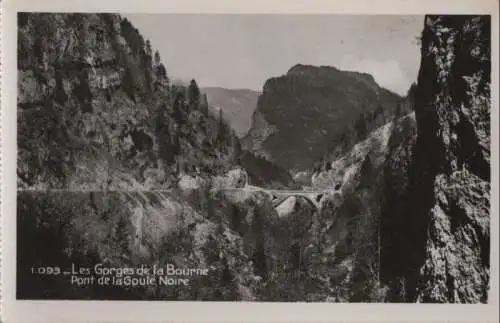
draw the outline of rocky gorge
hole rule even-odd
[[[484,303],[488,300],[490,239],[490,20],[484,16],[426,16],[421,39],[421,63],[418,79],[404,99],[378,86],[371,75],[341,71],[335,68],[296,65],[284,76],[268,80],[259,99],[247,137],[241,138],[222,117],[211,112],[194,79],[187,87],[170,84],[166,68],[152,47],[126,19],[114,14],[19,14],[18,177],[18,265],[17,298],[27,299],[130,299],[230,301],[373,302]],[[32,265],[69,265],[73,263],[91,267],[98,263],[116,267],[174,264],[178,268],[208,268],[209,275],[192,279],[189,286],[108,287],[98,286],[81,287],[60,279],[29,274]],[[328,111],[322,122],[335,120],[346,129],[316,123]],[[313,202],[306,196],[292,193],[308,190],[315,193]],[[291,132],[305,136],[303,141],[288,139]],[[299,170],[302,183],[294,180],[291,170]],[[287,196],[275,193],[281,189],[292,191]]]

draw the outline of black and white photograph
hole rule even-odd
[[[17,13],[17,125],[16,267],[15,296],[17,300],[72,300],[327,303],[488,303],[490,294],[491,134],[492,19],[490,15],[438,14],[209,14],[80,12],[23,12]]]

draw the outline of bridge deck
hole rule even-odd
[[[282,194],[321,194],[327,192],[327,190],[283,190],[275,189],[255,188],[223,188],[223,190],[228,190],[245,191],[252,192],[259,191],[263,191],[271,193]]]

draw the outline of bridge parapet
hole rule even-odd
[[[320,209],[321,205],[321,200],[324,196],[330,192],[329,190],[285,190],[267,189],[255,186],[247,185],[242,188],[224,188],[224,190],[238,190],[251,191],[255,192],[260,191],[269,194],[272,200],[275,200],[280,198],[284,198],[282,202],[286,200],[286,197],[292,197],[292,196],[304,198],[317,209]]]

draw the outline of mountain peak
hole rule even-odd
[[[401,98],[397,95],[380,87],[371,75],[357,72],[343,71],[331,66],[317,66],[298,64],[292,67],[285,75],[268,79],[265,83],[263,94],[259,97],[258,105],[253,117],[253,124],[243,142],[244,147],[252,151],[259,151],[281,166],[291,169],[307,169],[318,159],[332,141],[343,132],[346,126],[366,114],[374,115],[376,110],[380,117],[372,117],[378,127],[395,110],[397,103]]]
[[[287,74],[302,73],[312,72],[325,71],[331,72],[334,71],[340,71],[340,70],[332,66],[321,65],[321,66],[302,64],[300,64],[300,63],[293,66],[288,70]]]
[[[299,74],[310,73],[317,75],[320,73],[329,74],[336,73],[342,73],[360,78],[362,78],[366,81],[376,84],[374,77],[369,73],[350,70],[343,70],[333,66],[323,65],[314,65],[300,64],[300,63],[293,66],[287,71],[287,75]]]

